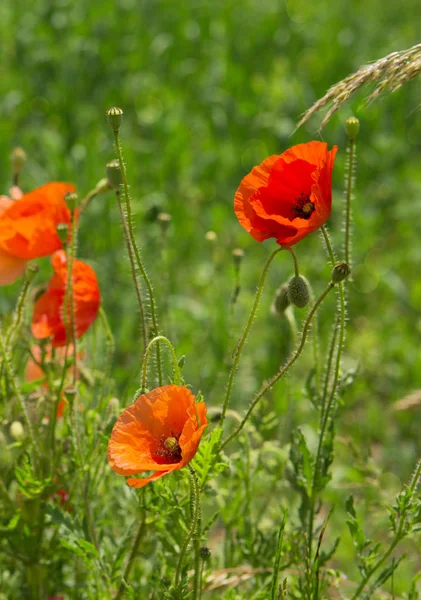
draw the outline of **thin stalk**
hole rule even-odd
[[[284,246],[284,249],[288,251],[291,255],[293,257],[294,267],[295,277],[299,277],[300,276],[299,272],[299,268],[298,261],[296,254],[293,248],[292,247]]]
[[[4,367],[13,391],[18,401],[27,426],[29,434],[34,451],[35,456],[38,458],[39,454],[32,425],[26,407],[25,403],[18,386],[10,359],[8,355],[1,330],[0,331],[0,350],[2,354]]]
[[[331,281],[327,287],[314,304],[308,314],[306,318],[298,347],[287,362],[279,370],[261,389],[254,398],[246,414],[238,428],[221,444],[221,449],[223,448],[239,434],[246,423],[255,407],[260,400],[266,393],[290,368],[296,361],[302,352],[304,348],[312,319],[319,307],[330,291],[335,286]]]
[[[140,543],[145,533],[146,527],[146,516],[144,515],[141,521],[130,555],[124,571],[124,574],[121,581],[116,594],[113,600],[120,600],[123,594],[126,587],[125,583],[129,577],[132,566],[137,554]]]
[[[384,555],[369,569],[357,589],[352,598],[352,600],[357,600],[366,585],[373,575],[389,557],[403,536],[403,531],[407,514],[407,509],[400,516],[399,525],[393,539]],[[414,493],[417,487],[421,474],[421,459],[417,465],[409,486],[410,491]]]
[[[345,262],[351,267],[351,204],[353,190],[354,175],[356,156],[356,148],[355,139],[350,139],[348,151],[349,155],[348,160],[348,166],[346,178],[345,201],[344,248]]]
[[[115,348],[115,344],[114,337],[110,328],[106,314],[103,308],[100,307],[99,313],[102,325],[105,331],[106,337],[106,360],[103,374],[102,375],[102,380],[100,394],[100,405],[102,409],[102,404],[103,398],[105,394],[105,385],[110,373],[112,359],[114,352]]]
[[[281,554],[286,523],[288,512],[289,511],[285,511],[279,530],[278,537],[275,559],[275,561],[272,578],[271,586],[270,599],[273,600],[278,600],[278,582],[280,567]]]
[[[159,335],[159,330],[157,316],[156,305],[152,286],[144,266],[136,241],[134,233],[133,226],[130,195],[125,165],[124,163],[120,138],[118,131],[113,131],[116,152],[119,161],[121,173],[123,181],[123,187],[125,199],[125,205],[127,212],[127,219],[130,239],[133,250],[135,254],[137,265],[145,282],[148,291],[153,329],[155,337]],[[159,385],[162,385],[162,369],[159,343],[156,347],[157,364]]]
[[[200,494],[197,475],[189,463],[191,491],[194,500],[192,503],[192,514],[191,523],[187,534],[180,552],[180,554],[176,569],[175,578],[175,586],[177,587],[180,581],[183,563],[189,545],[197,531],[200,513]]]
[[[141,389],[146,391],[147,381],[147,373],[148,359],[151,348],[156,344],[162,342],[166,343],[170,351],[173,363],[174,371],[174,382],[177,386],[181,384],[181,372],[178,364],[178,360],[173,346],[169,340],[164,335],[160,335],[153,338],[149,343],[145,351],[143,358],[142,366]]]
[[[9,329],[6,334],[5,339],[6,348],[8,351],[10,346],[14,339],[15,335],[19,328],[22,322],[23,317],[23,313],[25,302],[29,288],[33,278],[26,276],[18,300],[14,314],[13,320]]]
[[[126,215],[121,200],[120,190],[116,190],[116,196],[119,208],[127,250],[129,257],[129,261],[131,266],[132,276],[139,308],[141,320],[141,329],[143,341],[143,349],[145,348],[148,340],[147,325],[144,306],[141,293],[139,282],[137,278],[136,269],[134,258],[133,249],[130,240],[130,235]]]
[[[258,286],[254,303],[246,324],[243,334],[234,351],[232,364],[229,376],[224,400],[220,420],[220,427],[222,428],[224,423],[225,417],[232,391],[234,376],[240,360],[241,354],[249,334],[260,300],[267,275],[270,265],[275,257],[283,248],[282,247],[275,250],[268,258],[264,267]]]
[[[71,210],[71,242],[68,254],[68,286],[70,282],[70,317],[72,334],[73,350],[73,379],[72,383],[74,388],[76,386],[77,372],[77,336],[75,314],[74,294],[73,275],[73,266],[77,249],[77,236],[78,230],[75,221],[75,211]],[[68,339],[66,346],[68,347],[69,341]],[[66,313],[67,311],[67,307],[65,307]]]

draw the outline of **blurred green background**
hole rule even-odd
[[[375,0],[354,1],[194,0],[171,1],[133,0],[36,0],[4,0],[0,5],[0,32],[2,48],[0,87],[0,178],[4,194],[10,185],[9,152],[14,145],[22,146],[29,156],[21,183],[25,191],[51,180],[73,181],[83,197],[104,175],[104,164],[114,157],[110,131],[103,114],[112,104],[124,108],[123,144],[133,198],[137,237],[158,296],[162,327],[173,339],[179,355],[186,354],[184,375],[195,391],[201,389],[210,405],[219,406],[227,371],[227,359],[249,310],[260,271],[275,241],[258,244],[239,225],[232,209],[233,196],[242,177],[269,154],[280,153],[293,144],[316,138],[320,115],[294,133],[299,116],[333,84],[367,62],[419,42],[419,0],[398,3]],[[334,201],[329,226],[338,249],[341,243],[341,213],[346,141],[343,125],[345,118],[354,114],[360,118],[353,246],[354,282],[349,285],[349,328],[344,365],[359,368],[357,381],[347,395],[339,432],[344,465],[354,460],[346,445],[353,439],[363,466],[373,459],[379,474],[390,473],[388,501],[409,475],[421,450],[420,392],[413,408],[393,410],[395,403],[421,387],[420,318],[421,125],[419,108],[420,82],[416,81],[368,106],[362,93],[346,105],[323,130],[322,139],[340,147],[334,170]],[[118,350],[114,370],[117,393],[127,405],[138,386],[139,324],[115,197],[110,192],[94,200],[80,221],[79,255],[95,267]],[[239,372],[233,406],[243,408],[262,380],[274,372],[289,352],[291,342],[285,322],[269,312],[274,292],[292,273],[291,259],[281,252],[272,267],[257,320]],[[298,384],[292,396],[283,383],[269,396],[256,419],[273,410],[281,416],[280,439],[287,442],[293,424],[313,423],[314,415]],[[330,277],[319,235],[312,235],[296,247],[302,273],[309,278],[317,295]],[[231,251],[238,246],[246,251],[240,274],[242,288],[233,319],[230,315],[230,301],[235,283]],[[331,297],[320,314],[322,341],[327,343],[335,300]],[[15,305],[19,284],[2,289],[0,307],[3,313]],[[155,214],[164,210],[173,218],[165,241]],[[294,372],[304,385],[307,365],[304,359]],[[38,282],[48,278],[51,269],[46,258]],[[205,238],[210,229],[218,235],[214,242]],[[343,479],[355,477],[345,465]],[[104,351],[96,345],[99,363]]]

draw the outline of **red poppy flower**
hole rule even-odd
[[[70,184],[53,182],[42,186],[25,195],[21,194],[17,187],[11,189],[11,200],[5,196],[0,196],[0,285],[6,285],[14,282],[24,272],[27,260],[49,255],[60,248],[62,244],[55,229],[59,223],[69,224],[71,216],[64,198],[67,193],[75,191],[74,186]]]
[[[42,339],[52,336],[53,347],[63,346],[67,344],[66,325],[63,319],[63,308],[68,276],[67,272],[66,255],[62,249],[53,254],[51,261],[56,274],[51,278],[46,292],[39,297],[34,307],[32,323],[32,332],[35,338]],[[75,314],[76,337],[80,338],[88,329],[96,318],[100,304],[100,294],[97,280],[94,270],[87,264],[79,260],[74,260],[72,269],[73,299]],[[68,322],[70,325],[70,308],[69,310]]]
[[[276,238],[277,243],[283,246],[292,246],[313,231],[319,228],[329,217],[331,211],[332,191],[331,177],[337,146],[328,151],[328,145],[323,142],[313,141],[308,143],[294,146],[280,155],[271,156],[255,167],[242,181],[235,195],[234,210],[242,226],[259,242],[269,238]]]
[[[113,429],[108,447],[108,460],[112,469],[121,475],[130,476],[149,471],[155,471],[152,475],[142,479],[130,478],[126,482],[131,486],[140,488],[148,483],[184,466],[194,457],[204,430],[208,422],[206,416],[206,406],[204,402],[195,403],[195,397],[185,386],[168,385],[139,396],[136,401],[121,414]]]

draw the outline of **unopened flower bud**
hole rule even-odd
[[[27,281],[31,282],[39,271],[39,267],[35,264],[34,263],[32,264],[28,264],[26,268],[25,274]]]
[[[107,120],[111,127],[113,133],[118,133],[122,122],[123,114],[123,110],[118,107],[112,107],[106,111]]]
[[[288,284],[282,284],[276,292],[273,303],[270,311],[274,314],[283,315],[285,311],[288,307],[290,305],[290,301],[288,295]]]
[[[290,303],[299,308],[305,307],[308,303],[310,299],[310,293],[309,286],[306,280],[301,276],[294,276],[288,281],[288,286],[287,293]]]
[[[77,194],[74,192],[70,192],[65,195],[65,200],[68,206],[68,207],[72,212],[77,208],[79,199]]]
[[[242,260],[244,256],[244,251],[240,248],[236,248],[232,251],[232,255],[235,267],[238,269],[240,267]]]
[[[65,223],[59,223],[56,227],[56,231],[59,238],[63,245],[67,244],[68,236],[68,225]]]
[[[332,272],[331,279],[333,283],[338,283],[342,281],[348,277],[351,272],[351,270],[348,264],[344,262],[337,262]]]
[[[12,150],[11,155],[11,163],[13,175],[20,174],[23,169],[27,157],[25,151],[21,147],[17,147]]]
[[[25,433],[24,428],[21,422],[17,421],[14,421],[10,426],[10,434],[13,439],[17,441],[22,441],[25,437]]]
[[[161,227],[162,232],[165,234],[167,231],[171,223],[172,218],[170,214],[165,212],[160,212],[157,217],[157,219]]]
[[[214,242],[217,240],[217,234],[213,231],[209,231],[205,234],[205,238],[207,241]]]
[[[200,547],[199,552],[201,558],[203,562],[207,562],[210,560],[211,556],[211,550],[207,547]]]
[[[121,174],[120,164],[118,159],[114,159],[106,164],[106,176],[109,183],[114,189],[119,189],[123,183],[122,172]]]
[[[360,126],[360,124],[359,120],[355,117],[351,117],[347,119],[345,123],[345,127],[346,133],[350,141],[355,141],[356,138],[358,134]]]

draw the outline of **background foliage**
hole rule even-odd
[[[172,337],[179,355],[186,354],[184,376],[196,391],[201,390],[210,407],[219,407],[227,373],[222,369],[249,309],[260,272],[273,241],[259,245],[240,228],[232,210],[232,197],[241,178],[267,155],[282,152],[287,146],[316,138],[317,119],[294,133],[297,118],[334,83],[368,61],[419,42],[418,2],[384,3],[379,0],[322,2],[257,0],[169,1],[54,0],[7,0],[0,5],[0,34],[3,45],[0,84],[0,178],[4,194],[10,183],[9,152],[14,145],[24,146],[29,158],[21,183],[25,191],[50,180],[72,181],[83,196],[103,176],[105,163],[113,157],[111,138],[102,113],[113,104],[126,111],[122,134],[136,217],[137,237],[159,298],[162,326]],[[340,147],[334,173],[334,206],[329,225],[334,239],[340,243],[340,208],[345,157],[344,119],[354,113],[360,118],[356,196],[354,207],[354,278],[349,287],[349,328],[344,365],[358,369],[358,378],[347,394],[338,429],[334,477],[325,500],[340,507],[332,516],[329,540],[343,533],[334,568],[352,567],[354,549],[344,524],[344,501],[351,491],[359,500],[359,510],[377,536],[387,533],[387,514],[379,508],[393,500],[421,453],[419,399],[411,404],[399,401],[421,388],[420,311],[421,300],[419,222],[421,215],[421,125],[418,112],[420,83],[416,81],[366,107],[362,95],[342,109],[323,130],[322,139]],[[103,303],[116,339],[115,390],[122,406],[127,406],[138,386],[139,350],[136,308],[115,199],[112,193],[96,198],[82,218],[78,255],[95,267],[103,293]],[[253,518],[271,506],[261,528],[273,529],[272,515],[279,526],[279,506],[291,492],[283,476],[291,431],[300,425],[310,441],[316,437],[315,414],[303,391],[309,368],[305,358],[294,371],[294,387],[286,380],[270,393],[253,420],[269,453],[253,451],[250,458],[256,469],[251,484]],[[258,317],[237,377],[233,407],[242,411],[260,382],[273,373],[293,344],[284,321],[270,312],[273,293],[291,275],[291,260],[281,252],[270,274]],[[302,271],[320,293],[329,272],[317,234],[302,241],[297,248]],[[111,476],[113,501],[100,513],[105,522],[117,521],[120,536],[129,525],[131,496],[120,478]],[[393,582],[398,595],[409,591],[410,575],[421,569],[419,542],[408,541],[408,558]],[[226,551],[233,567],[259,556],[257,567],[267,566],[264,549],[249,548],[246,536],[242,546]],[[241,291],[233,318],[229,313],[235,275],[230,251],[238,246],[246,250],[241,271]],[[101,366],[101,335],[99,331],[85,341],[91,369]],[[14,306],[19,284],[1,290],[0,309],[3,314]],[[173,221],[164,242],[155,216],[159,210],[170,213]],[[322,338],[328,340],[328,320],[336,301],[331,297],[320,314]],[[217,493],[236,496],[232,482]],[[100,506],[106,490],[100,484],[95,502]],[[228,522],[237,512],[227,504],[224,520]],[[37,281],[47,278],[49,266],[47,258]],[[242,486],[241,459],[233,472]],[[272,460],[274,438],[281,457]],[[143,550],[146,558],[154,543],[150,538]],[[217,233],[216,242],[205,238],[209,229]],[[274,475],[279,479],[275,490],[271,489]],[[217,534],[214,543],[218,565]]]

